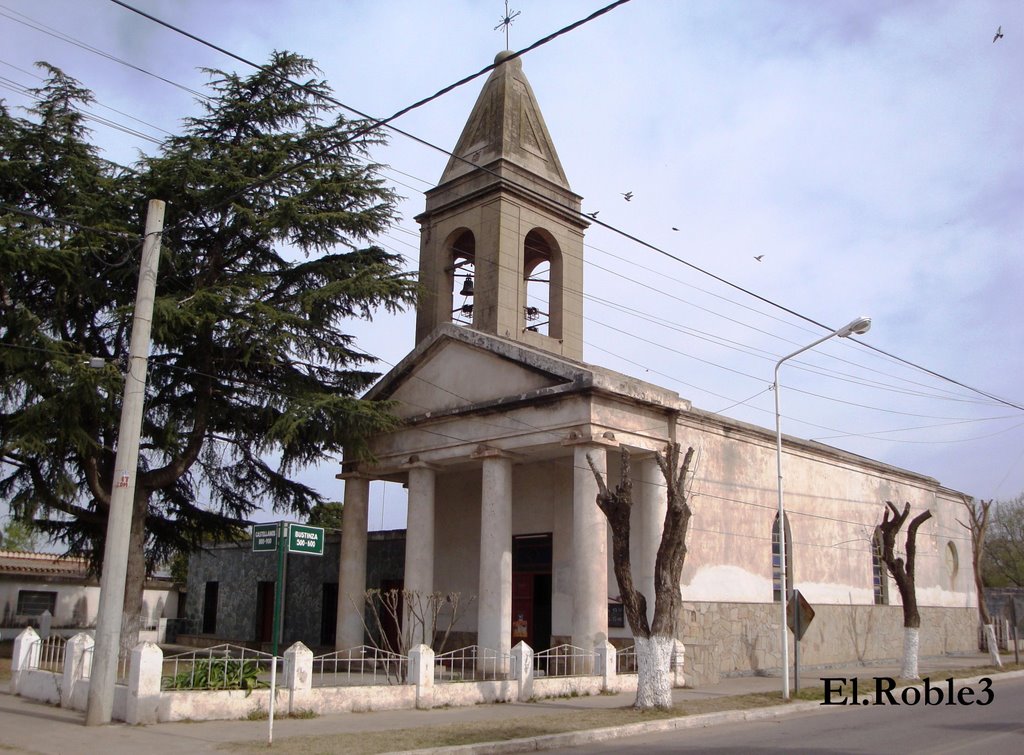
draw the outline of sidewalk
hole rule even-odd
[[[205,752],[228,749],[233,752],[266,751],[268,721],[175,722],[143,726],[111,725],[99,727],[84,727],[84,714],[30,701],[9,694],[6,685],[0,685],[0,749],[29,753],[58,753],[101,752],[105,755],[122,755]],[[414,728],[422,730],[435,726],[492,721],[510,722],[576,710],[629,707],[633,702],[633,693],[521,703],[501,704],[424,711],[412,710],[333,714],[305,720],[279,720],[274,723],[274,744],[284,745],[292,737],[323,736]],[[678,689],[672,695],[677,702],[780,690],[780,677],[743,676],[722,679],[719,683],[698,689]],[[899,670],[898,663],[801,670],[801,686],[821,685],[820,677],[895,676]],[[988,665],[988,654],[924,658],[919,662],[921,676],[927,676],[930,670],[964,668]],[[805,703],[791,706],[794,712],[818,705]],[[711,714],[726,722],[730,715]],[[760,710],[778,712],[778,707]]]

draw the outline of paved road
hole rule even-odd
[[[988,705],[878,705],[831,707],[764,722],[735,723],[706,729],[673,732],[616,740],[609,743],[559,750],[566,753],[643,753],[647,755],[658,753],[698,752],[715,754],[796,752],[807,753],[905,753],[926,752],[930,755],[953,753],[1007,753],[1024,751],[1024,678],[997,680],[992,683],[992,703]],[[983,685],[973,685],[977,695]]]

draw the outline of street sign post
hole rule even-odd
[[[278,523],[267,523],[265,524],[254,524],[252,527],[252,552],[274,552],[277,548],[277,535]]]
[[[310,555],[323,555],[325,534],[324,528],[284,522],[254,524],[252,528],[252,551],[257,552],[274,552],[277,556],[277,570],[274,595],[273,625],[272,634],[272,654],[277,657],[282,631],[287,553],[298,553]]]
[[[795,589],[791,593],[790,599],[787,603],[787,624],[795,636],[794,649],[794,691],[799,691],[799,652],[800,642],[815,615],[814,610],[799,591]],[[784,669],[784,673],[788,674],[788,669]]]
[[[288,546],[288,551],[294,553],[300,553],[312,555],[323,555],[324,545],[324,528],[295,524],[291,524],[289,529]]]

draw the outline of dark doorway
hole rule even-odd
[[[214,634],[216,631],[216,623],[218,602],[219,582],[215,581],[207,581],[205,587],[202,628],[202,633],[207,634]]]
[[[321,606],[322,606],[320,643],[325,646],[334,647],[336,640],[338,593],[339,583],[323,583]]]
[[[255,638],[257,642],[271,642],[273,638],[273,618],[275,595],[275,581],[259,581],[257,585],[256,608],[256,623]]]
[[[552,612],[552,535],[548,533],[513,536],[512,559],[513,578],[512,583],[512,646],[523,640],[535,651],[550,649]]]

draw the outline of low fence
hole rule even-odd
[[[996,637],[997,650],[1004,652],[1013,652],[1015,641],[1020,643],[1020,647],[1024,647],[1024,643],[1019,636],[1015,635],[1015,627],[1008,619],[997,617],[992,621]],[[978,647],[981,652],[988,652],[988,639],[985,633],[983,625],[979,624],[978,629]]]
[[[536,653],[522,642],[506,654],[476,645],[438,655],[422,644],[405,656],[366,646],[316,656],[301,643],[294,643],[280,658],[235,645],[223,645],[165,657],[157,645],[141,641],[131,652],[126,675],[115,687],[113,718],[135,724],[182,720],[236,719],[269,710],[272,694],[275,707],[282,713],[311,712],[317,714],[358,711],[440,707],[529,700],[542,697],[636,690],[636,674],[617,669],[635,669],[635,650],[618,652],[607,642],[593,651],[567,645]],[[81,633],[64,643],[60,669],[55,662],[56,644],[46,651],[35,630],[25,629],[14,642],[11,691],[16,694],[80,710],[86,707],[93,649],[93,638]],[[682,685],[681,674],[676,674],[675,684]]]

